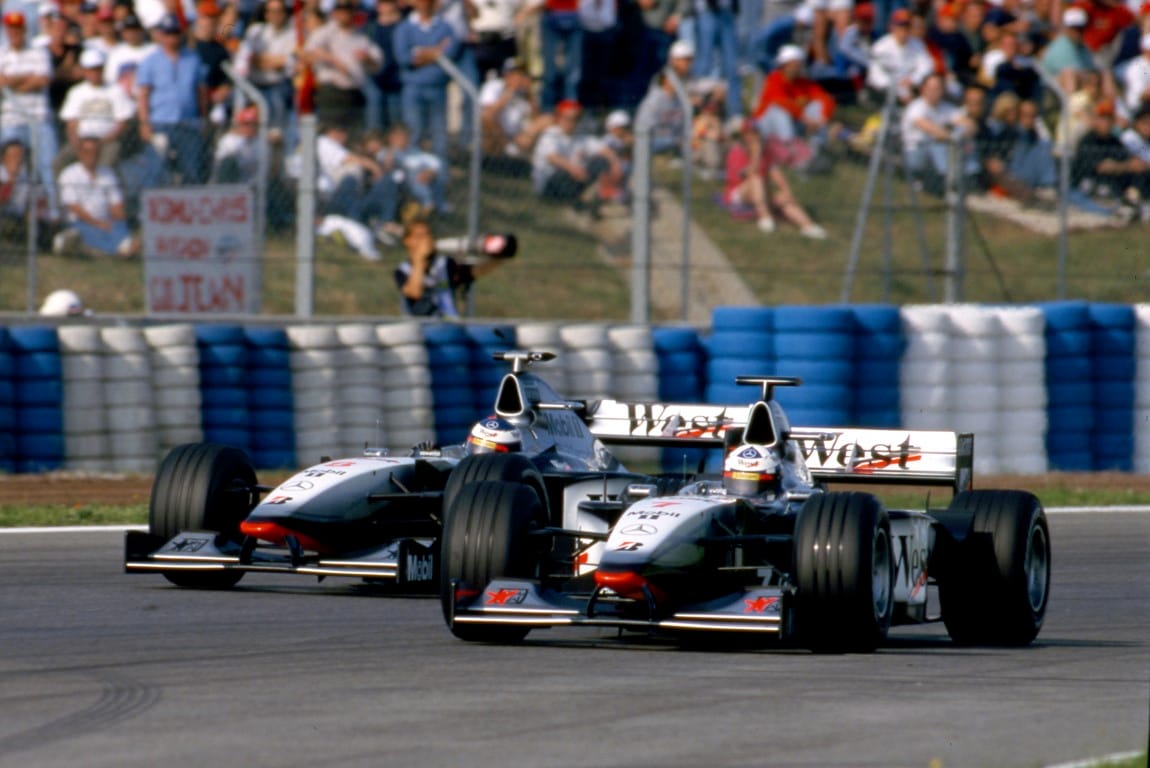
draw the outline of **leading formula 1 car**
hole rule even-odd
[[[466,485],[486,481],[517,482],[533,489],[538,498],[554,500],[556,522],[585,498],[615,498],[626,486],[638,482],[677,488],[683,481],[629,472],[590,430],[582,417],[583,404],[562,399],[527,366],[554,358],[552,353],[513,351],[493,355],[513,365],[499,387],[493,415],[475,424],[465,444],[416,451],[410,456],[388,456],[384,450],[366,449],[363,456],[323,461],[300,471],[275,488],[260,485],[247,455],[237,448],[211,443],[186,444],[171,450],[159,467],[150,496],[148,532],[127,533],[125,567],[128,572],[159,572],[177,586],[228,589],[247,572],[293,573],[318,577],[339,576],[434,590],[438,575],[443,512]],[[620,434],[607,442],[640,442]]]
[[[466,640],[504,642],[520,641],[532,629],[576,625],[603,626],[657,633],[759,633],[818,651],[872,652],[883,641],[891,625],[942,620],[953,640],[968,644],[1023,645],[1032,642],[1042,625],[1049,595],[1051,548],[1044,508],[1030,492],[972,489],[973,436],[949,432],[854,429],[792,429],[772,389],[798,384],[797,378],[739,377],[739,383],[762,386],[762,398],[747,408],[660,404],[639,409],[611,402],[589,406],[591,431],[601,435],[622,433],[651,443],[723,446],[725,453],[723,480],[703,480],[684,486],[676,495],[660,496],[643,483],[629,486],[615,499],[581,501],[576,524],[562,529],[549,525],[530,489],[502,481],[467,485],[457,497],[444,534],[442,597],[446,622],[455,635]],[[873,493],[828,491],[832,482],[945,485],[956,493],[946,509],[887,510]],[[941,615],[928,614],[927,586],[937,587]]]

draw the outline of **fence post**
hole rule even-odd
[[[478,221],[479,215],[482,116],[478,98],[478,89],[456,65],[441,51],[435,61],[463,91],[471,102],[472,127],[471,136],[469,194],[467,216],[467,237],[471,243],[477,242],[479,231]],[[471,317],[474,313],[474,299],[472,291],[469,287],[466,294],[466,303],[465,314]]]
[[[651,126],[644,121],[637,121],[634,134],[632,180],[632,233],[631,300],[631,322],[637,324],[647,324],[650,318],[649,299],[649,282],[651,251],[650,226],[651,160]]]
[[[269,163],[268,134],[268,106],[265,97],[251,82],[238,73],[230,62],[224,62],[222,68],[241,93],[257,107],[259,117],[257,133],[257,170],[255,183],[253,256],[257,261],[255,294],[256,298],[255,312],[259,312],[262,306],[263,262],[266,239],[266,216],[268,200]]]
[[[890,161],[886,156],[889,149],[888,138],[897,104],[896,95],[897,84],[893,81],[888,89],[881,114],[880,125],[870,158],[862,198],[856,217],[856,221],[844,276],[841,298],[841,303],[850,303],[855,277],[860,259],[862,242],[875,185],[881,163],[885,160]]]
[[[682,187],[682,206],[683,214],[681,240],[681,288],[680,292],[681,320],[685,322],[689,317],[690,228],[691,224],[691,204],[693,164],[692,159],[691,141],[694,113],[694,109],[684,85],[673,69],[668,67],[665,71],[678,99],[684,120],[681,148],[683,176]]]
[[[1070,142],[1070,108],[1068,95],[1061,87],[1056,78],[1047,73],[1042,67],[1032,62],[1031,67],[1034,72],[1039,75],[1045,86],[1058,97],[1060,106],[1060,122],[1062,133],[1059,173],[1058,208],[1059,227],[1058,254],[1057,298],[1063,301],[1066,297],[1066,272],[1068,256],[1068,213],[1070,181],[1070,168],[1072,149]]]
[[[947,205],[946,226],[947,233],[946,246],[946,279],[944,289],[944,303],[963,302],[964,260],[963,228],[964,222],[965,192],[964,154],[962,148],[962,139],[953,134],[948,144],[948,162],[946,180],[946,201]]]
[[[28,130],[30,146],[30,151],[28,159],[28,170],[29,186],[26,216],[27,278],[27,310],[30,315],[37,312],[38,273],[38,261],[39,217],[38,212],[40,195],[42,190],[42,181],[39,170],[39,131],[32,127]]]
[[[297,256],[295,314],[300,317],[312,317],[314,310],[314,270],[315,256],[317,163],[316,159],[317,117],[313,114],[301,114],[299,118],[299,139],[300,169],[297,192],[297,209],[296,246]]]

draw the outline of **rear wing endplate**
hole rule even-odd
[[[941,430],[915,430],[825,427],[792,428],[790,436],[816,482],[897,484],[950,486],[956,493],[972,487],[974,435]],[[723,448],[727,429],[745,427],[750,407],[669,403],[639,403],[603,400],[588,403],[585,416],[590,432],[605,444],[693,448]]]

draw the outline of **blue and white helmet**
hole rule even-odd
[[[744,444],[732,450],[724,461],[723,476],[723,485],[729,494],[745,496],[775,495],[780,487],[781,477],[780,462],[771,449],[767,445]]]
[[[494,415],[477,422],[466,441],[469,454],[490,453],[494,452],[503,453],[519,452],[522,447],[522,439],[519,429],[507,421]]]

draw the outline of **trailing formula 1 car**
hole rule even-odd
[[[228,589],[249,572],[293,573],[318,577],[341,576],[434,590],[438,575],[443,514],[466,486],[479,482],[514,482],[531,488],[538,499],[555,499],[557,520],[563,519],[562,505],[574,509],[582,498],[618,492],[635,482],[681,485],[681,481],[628,472],[581,419],[582,405],[562,399],[527,366],[553,358],[554,354],[516,350],[493,355],[512,364],[512,371],[504,376],[496,398],[495,413],[474,426],[465,443],[437,449],[416,447],[410,456],[387,456],[385,451],[368,448],[362,456],[324,461],[299,471],[275,488],[260,485],[247,455],[237,448],[211,443],[186,444],[173,449],[159,466],[150,497],[148,531],[127,533],[125,567],[128,572],[159,572],[177,586]],[[621,435],[615,442],[641,442]]]
[[[441,587],[445,618],[452,633],[465,640],[513,643],[538,628],[587,625],[655,633],[755,633],[823,652],[868,652],[882,643],[892,625],[943,621],[953,641],[965,644],[1024,645],[1035,639],[1042,625],[1049,595],[1051,548],[1044,508],[1030,492],[972,489],[973,436],[951,432],[856,429],[792,428],[773,394],[774,387],[798,385],[797,378],[739,377],[738,382],[762,387],[761,398],[747,408],[652,403],[642,408],[611,402],[588,405],[590,430],[602,436],[622,434],[654,444],[723,447],[723,478],[696,481],[667,496],[639,482],[611,498],[580,501],[574,526],[551,526],[532,490],[515,483],[483,481],[463,488],[447,521]],[[955,495],[945,509],[888,510],[873,493],[828,490],[832,483],[947,485]],[[928,588],[937,590],[938,611],[928,608]]]

